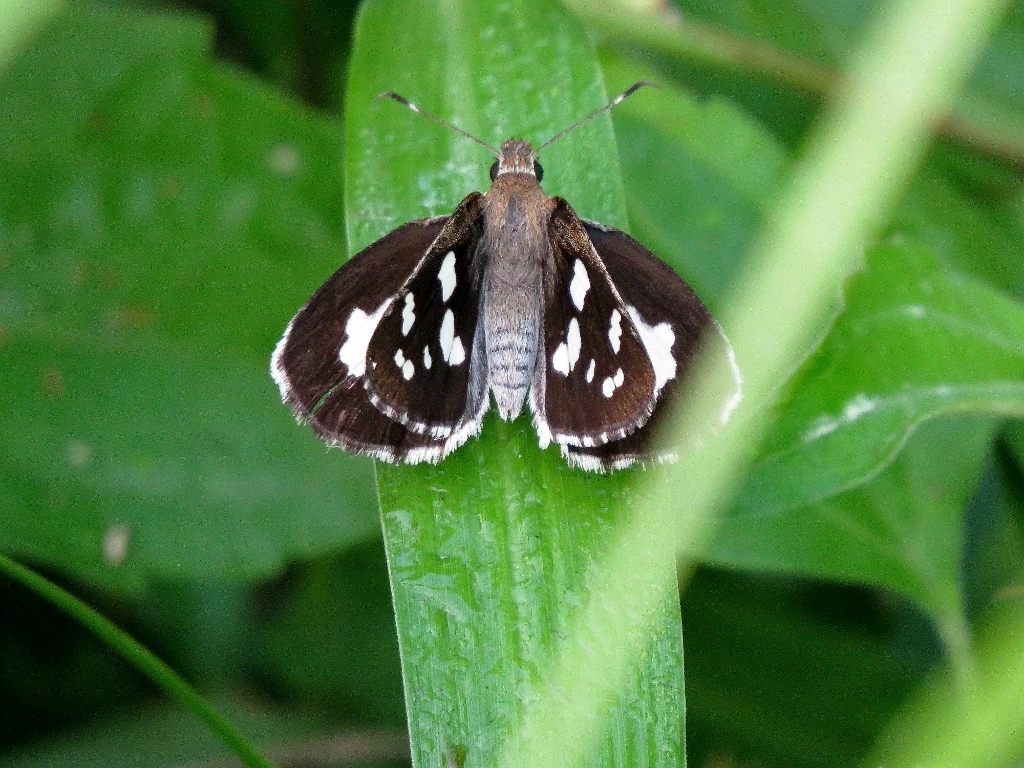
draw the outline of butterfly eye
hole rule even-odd
[[[489,173],[491,181],[495,181],[498,174],[499,162],[495,161],[491,167]]]
[[[535,160],[533,165],[536,178],[539,183],[543,177],[543,169],[541,165]]]

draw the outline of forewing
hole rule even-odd
[[[580,220],[565,200],[553,198],[549,229],[550,252],[544,264],[543,347],[531,392],[531,405],[542,446],[553,440],[564,446],[599,446],[633,432],[647,421],[655,400],[655,373],[643,343],[628,314],[627,309]]]
[[[284,399],[300,421],[308,421],[315,434],[326,443],[393,462],[401,458],[410,461],[438,461],[446,454],[444,442],[410,432],[372,406],[364,388],[366,346],[374,327],[401,286],[419,264],[448,221],[447,217],[407,223],[355,255],[322,285],[289,324],[272,357],[271,373]]]
[[[726,378],[714,384],[720,391],[720,408],[715,412],[704,415],[706,431],[712,431],[726,422],[742,396],[742,380],[731,348],[720,327],[696,294],[674,271],[633,238],[619,230],[590,222],[584,222],[587,233],[625,304],[654,368],[658,403],[650,420],[642,427],[622,439],[594,447],[567,447],[562,449],[570,463],[592,470],[610,470],[646,460],[671,460],[672,454],[652,454],[653,439],[670,409],[665,406],[679,395],[701,342],[705,343],[712,354],[722,355],[726,361]]]
[[[452,442],[454,448],[478,429],[487,405],[486,373],[478,331],[482,261],[477,248],[482,230],[481,195],[475,193],[464,200],[449,219],[420,263],[384,312],[370,340],[367,353],[366,388],[371,401],[382,412],[415,433]]]

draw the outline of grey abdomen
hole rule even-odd
[[[540,330],[540,314],[539,291],[535,287],[518,286],[512,290],[488,286],[484,319],[488,366],[488,379],[500,416],[506,420],[513,419],[520,413],[531,383],[536,365]]]
[[[541,340],[542,314],[542,263],[548,251],[546,224],[548,207],[546,198],[533,174],[510,173],[500,175],[485,199],[483,236],[479,247],[486,256],[483,278],[483,317],[489,385],[494,394],[500,416],[506,420],[514,419],[521,411],[533,379]]]

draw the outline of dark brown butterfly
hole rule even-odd
[[[395,463],[438,462],[480,430],[492,396],[500,417],[514,420],[528,401],[542,449],[555,441],[571,465],[597,471],[614,469],[650,458],[650,443],[663,403],[675,393],[701,340],[715,335],[736,376],[723,400],[722,422],[740,399],[740,379],[727,341],[703,303],[679,276],[630,236],[614,228],[580,219],[566,200],[543,193],[537,153],[557,138],[623,100],[646,83],[637,84],[596,112],[534,150],[529,143],[515,138],[504,142],[499,151],[392,93],[384,94],[495,152],[488,193],[471,192],[450,215],[406,223],[354,256],[324,284],[290,322],[272,357],[271,372],[286,403],[324,442]]]

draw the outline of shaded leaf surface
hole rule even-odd
[[[89,722],[88,726],[74,729],[44,743],[21,749],[5,755],[4,765],[11,768],[157,768],[225,759],[224,746],[193,715],[176,706],[148,704],[132,711]],[[251,737],[271,750],[278,748],[283,755],[293,754],[316,735],[319,726],[308,717],[291,712],[269,712],[254,706],[253,702],[240,699],[227,700],[222,698],[215,703]]]
[[[58,16],[0,81],[0,121],[7,127],[0,157],[0,373],[8,401],[0,418],[1,494],[5,511],[0,547],[99,579],[133,580],[157,573],[196,576],[267,574],[291,558],[373,535],[370,465],[337,454],[325,459],[315,440],[293,424],[265,370],[276,337],[318,279],[339,261],[343,252],[336,147],[339,132],[260,87],[208,61],[209,30],[182,18],[75,7]],[[110,568],[122,555],[103,552],[113,536],[127,545],[120,568]]]
[[[738,764],[808,768],[859,765],[863,754],[925,672],[942,653],[921,616],[891,596],[880,599],[874,590],[809,581],[781,579],[714,569],[700,569],[686,593],[683,611],[687,642],[688,754],[691,764],[702,765],[726,758]]]

